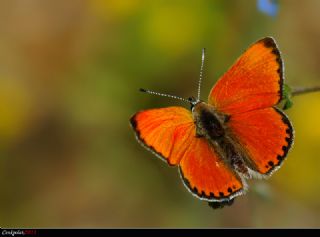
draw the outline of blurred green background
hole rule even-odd
[[[272,17],[258,11],[256,0],[181,1],[97,0],[88,1],[40,0],[20,1],[0,1],[0,226],[5,227],[320,227],[320,181],[319,170],[320,125],[320,94],[314,93],[293,98],[294,105],[287,113],[293,122],[296,136],[294,146],[282,168],[267,181],[261,180],[250,181],[250,188],[247,195],[237,198],[232,206],[215,211],[189,194],[182,184],[176,168],[170,168],[138,144],[129,125],[131,115],[142,109],[174,105],[189,106],[178,101],[139,93],[138,88],[142,87],[187,97],[196,94],[201,57],[201,48],[206,47],[207,53],[202,91],[202,99],[206,100],[207,95],[217,79],[251,43],[265,36],[273,36],[278,43],[285,63],[286,82],[292,86],[305,86],[320,85],[320,28],[319,19],[320,1],[280,0],[278,16]]]

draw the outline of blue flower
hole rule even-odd
[[[277,15],[278,10],[279,6],[278,5],[278,1],[276,0],[258,0],[257,3],[257,8],[262,12],[274,17],[275,16]]]

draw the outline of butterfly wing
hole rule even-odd
[[[276,44],[272,38],[268,37],[258,41],[246,50],[238,60],[234,64],[218,81],[211,91],[208,98],[208,102],[216,107],[218,110],[227,114],[233,114],[240,113],[256,109],[269,107],[275,105],[281,100],[283,79],[283,68],[281,56]]]
[[[138,140],[147,148],[153,152],[159,157],[166,161],[171,165],[179,165],[180,169],[180,173],[187,188],[196,196],[202,199],[212,201],[227,201],[236,196],[244,192],[244,186],[240,178],[221,160],[212,147],[205,138],[196,136],[196,129],[191,112],[181,107],[169,107],[165,108],[147,110],[136,113],[130,120],[132,126],[136,133]]]
[[[240,195],[245,191],[246,185],[221,159],[205,138],[201,137],[196,137],[194,136],[180,163],[180,173],[185,185],[193,194],[201,199],[209,201],[217,201],[222,202],[231,200],[234,197]]]
[[[280,166],[292,144],[293,138],[293,129],[291,123],[284,113],[273,107],[276,104],[281,100],[283,81],[283,67],[280,53],[275,42],[272,38],[267,37],[258,41],[249,48],[221,78],[210,92],[209,99],[209,103],[213,105],[220,111],[230,116],[227,125],[234,138],[246,152],[247,156],[247,161],[251,168],[261,174],[267,175]]]
[[[150,150],[160,158],[168,162],[169,165],[178,165],[185,151],[190,144],[190,140],[193,135],[194,125],[192,114],[186,109],[182,107],[169,107],[167,108],[153,109],[137,112],[130,120],[132,126],[135,131],[138,141],[140,141],[143,146]]]
[[[266,175],[270,174],[279,167],[286,156],[291,146],[293,139],[293,129],[291,124],[286,115],[276,108],[271,107],[234,115],[231,115],[228,125],[235,138],[241,145],[241,146],[245,151],[249,159],[249,163],[251,163],[251,168],[261,174]]]

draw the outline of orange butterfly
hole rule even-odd
[[[197,100],[193,98],[186,99],[142,89],[142,91],[163,96],[167,96],[187,101],[191,104],[191,111],[181,107],[170,107],[140,111],[133,116],[130,121],[138,139],[145,147],[172,166],[178,165],[183,182],[188,190],[195,196],[203,200],[209,201],[213,207],[221,207],[232,202],[235,197],[244,194],[247,188],[246,179],[255,178],[266,178],[281,166],[293,142],[293,127],[286,115],[274,106],[281,101],[283,93],[283,65],[280,53],[274,39],[269,36],[258,41],[249,47],[226,73],[222,76],[211,90],[206,103],[200,100],[200,87],[204,56],[204,50],[202,56],[202,61]]]

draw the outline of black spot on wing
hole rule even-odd
[[[135,118],[136,116],[136,114],[134,115],[130,118],[130,123],[133,129],[137,132],[138,132],[137,129],[137,123]]]
[[[282,146],[282,150],[285,152],[287,152],[288,148],[287,146]]]
[[[283,88],[284,77],[283,68],[283,63],[282,59],[281,54],[275,41],[272,37],[267,37],[258,41],[258,42],[262,42],[267,48],[271,48],[272,51],[271,51],[276,57],[276,59],[278,66],[277,72],[279,76],[279,92],[278,90],[279,95],[279,99],[277,103],[278,103],[282,100]]]
[[[288,128],[284,131],[286,131],[286,136],[284,139],[284,144],[287,144],[282,146],[283,154],[278,154],[277,157],[278,163],[275,164],[273,161],[269,161],[267,165],[270,169],[267,173],[267,175],[271,173],[274,169],[280,166],[285,159],[289,151],[292,146],[293,141],[294,137],[293,133],[294,131],[291,123],[287,116],[280,110],[278,108],[274,107],[273,107],[275,111],[281,115],[282,119],[282,121],[286,124]]]
[[[269,161],[268,164],[269,166],[273,167],[274,165],[273,161]]]
[[[276,45],[274,39],[271,37],[266,37],[260,40],[260,41],[264,43],[265,47],[270,48],[276,48]]]
[[[136,138],[138,141],[143,147],[151,152],[159,158],[167,163],[171,166],[173,166],[173,164],[170,164],[170,163],[166,157],[160,152],[158,151],[152,146],[147,145],[147,144],[141,136],[139,129],[137,127],[136,115],[140,112],[138,112],[130,118],[130,122],[131,126],[135,132]]]

